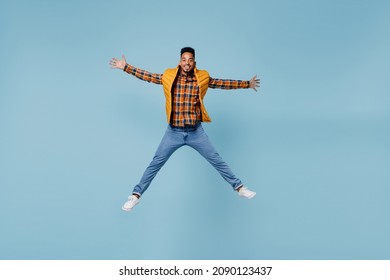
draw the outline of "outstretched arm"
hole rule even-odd
[[[129,74],[131,74],[140,79],[145,81],[150,82],[157,84],[162,84],[162,74],[155,74],[135,67],[130,65],[126,62],[125,56],[123,54],[122,59],[119,60],[113,57],[110,61],[111,68],[121,69],[122,70]]]
[[[260,85],[260,79],[257,78],[256,74],[251,80],[243,81],[245,80],[240,80],[222,79],[210,78],[209,85],[210,88],[231,89],[240,89],[251,88],[257,91],[257,89]]]

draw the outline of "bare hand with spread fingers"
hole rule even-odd
[[[122,59],[121,60],[115,59],[117,58],[112,58],[110,61],[111,68],[117,68],[123,70],[126,64],[126,60],[124,55],[122,55]]]
[[[257,92],[257,88],[260,87],[260,79],[257,79],[257,75],[255,75],[250,81],[250,85],[249,87],[253,89]]]

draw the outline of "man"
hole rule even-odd
[[[133,75],[139,79],[157,84],[162,84],[166,100],[166,113],[168,126],[159,146],[152,161],[146,169],[139,183],[134,188],[132,194],[121,208],[125,211],[131,211],[134,206],[138,204],[142,195],[147,189],[157,173],[173,153],[182,146],[187,145],[198,151],[220,174],[232,187],[237,192],[239,196],[250,199],[257,194],[245,187],[240,180],[232,172],[229,167],[221,158],[212,145],[203,129],[201,122],[210,122],[211,120],[204,106],[203,99],[208,88],[232,89],[249,88],[256,90],[261,81],[255,76],[249,81],[219,79],[211,78],[207,71],[197,69],[195,59],[195,50],[189,46],[181,49],[179,65],[176,68],[168,69],[162,74],[154,74],[127,64],[125,57],[120,60],[112,58],[110,62],[111,68],[121,69],[129,74]]]

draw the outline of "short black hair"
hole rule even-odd
[[[186,52],[192,53],[195,58],[195,50],[191,47],[185,47],[181,49],[181,55]]]

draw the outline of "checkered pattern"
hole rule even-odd
[[[189,125],[195,125],[196,123],[201,121],[201,117],[199,95],[199,88],[197,84],[196,77],[194,76],[190,78],[178,74],[173,86],[173,94],[172,109],[171,124],[175,126],[182,127]]]
[[[127,64],[123,70],[129,74],[131,74],[140,79],[145,81],[157,84],[162,84],[162,74],[157,74],[151,73],[147,71],[134,67],[128,64]]]
[[[227,90],[234,89],[240,89],[249,88],[250,84],[250,81],[237,80],[225,79],[220,79],[210,78],[209,84],[209,88],[218,88]]]
[[[171,124],[175,126],[182,127],[189,125],[194,125],[201,121],[201,115],[199,95],[199,87],[196,80],[196,77],[194,76],[188,78],[179,74],[178,75],[172,87],[173,92],[172,99],[172,109]],[[232,89],[236,89],[249,88],[251,82],[247,81],[224,79],[216,79],[210,77],[209,88]],[[162,74],[156,74],[128,65],[125,66],[124,71],[142,80],[157,84],[162,84]]]

